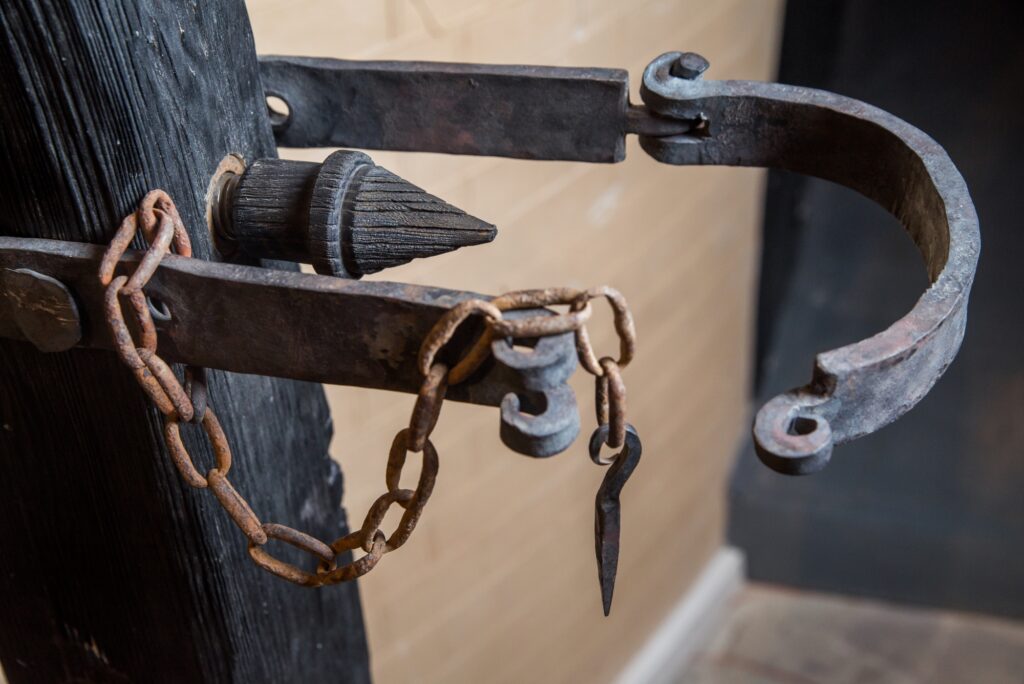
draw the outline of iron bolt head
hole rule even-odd
[[[710,64],[708,60],[699,54],[691,52],[687,52],[680,55],[670,68],[670,74],[675,77],[690,80],[697,80],[709,68]]]

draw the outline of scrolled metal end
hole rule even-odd
[[[562,452],[570,446],[579,433],[579,415],[573,391],[567,384],[534,393],[525,393],[521,396],[514,393],[507,394],[501,402],[500,438],[505,445],[516,452],[533,457],[548,457]]]
[[[671,75],[681,79],[693,80],[701,78],[702,74],[710,67],[709,61],[701,55],[693,52],[686,52],[681,54],[671,63],[670,70]]]
[[[808,402],[803,394],[796,393],[785,393],[774,398],[762,407],[756,416],[753,427],[753,436],[757,455],[764,464],[777,472],[788,475],[808,475],[822,470],[829,462],[833,447],[833,437],[829,420],[812,410],[816,402]]]
[[[509,338],[497,338],[491,344],[491,353],[497,362],[515,371],[515,382],[524,390],[539,391],[565,384],[573,374],[577,365],[577,358],[573,334],[569,332],[551,336],[537,338],[530,353],[525,353],[517,349]],[[523,312],[505,312],[508,317],[515,320],[534,310]]]

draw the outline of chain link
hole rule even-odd
[[[281,578],[303,586],[316,587],[354,580],[372,570],[384,555],[402,546],[411,536],[433,491],[440,461],[430,438],[437,423],[448,386],[464,381],[488,358],[494,338],[529,338],[574,332],[581,365],[596,377],[596,412],[599,426],[609,425],[607,445],[620,447],[625,431],[625,389],[620,372],[633,358],[636,342],[633,321],[623,296],[607,286],[588,290],[557,288],[511,292],[489,301],[476,299],[461,302],[443,315],[423,340],[417,365],[424,377],[408,426],[394,435],[385,470],[385,492],[372,503],[360,527],[328,544],[303,532],[278,523],[263,523],[228,478],[233,459],[230,444],[207,395],[205,369],[186,365],[184,385],[157,352],[157,334],[143,289],[170,250],[183,257],[191,257],[191,247],[185,227],[170,197],[160,189],[146,194],[136,211],[125,218],[101,260],[98,279],[105,288],[104,313],[119,356],[164,418],[164,441],[173,464],[189,486],[209,490],[248,540],[248,553],[256,565]],[[591,299],[605,297],[612,306],[620,342],[620,359],[596,358],[584,325],[592,314]],[[469,351],[453,366],[434,360],[465,320],[483,315],[486,324]],[[200,424],[215,455],[215,466],[202,475],[184,444],[181,434],[182,423]],[[289,545],[318,560],[312,573],[275,557],[265,548],[271,538]],[[114,275],[121,258],[140,230],[149,246],[131,275]],[[399,487],[409,453],[421,454],[420,476],[414,490]],[[565,305],[567,313],[505,319],[503,311]],[[404,511],[390,537],[380,529],[389,510],[396,505]],[[137,342],[125,319],[122,299],[127,299],[138,334]],[[360,548],[365,555],[338,566],[340,556]]]

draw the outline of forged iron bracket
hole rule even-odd
[[[772,83],[701,80],[709,63],[697,54],[674,52],[659,56],[646,68],[640,93],[645,107],[628,103],[628,75],[624,70],[402,62],[369,62],[291,57],[262,57],[260,63],[265,89],[289,102],[290,114],[274,122],[275,135],[281,146],[338,146],[612,163],[623,159],[625,134],[638,133],[643,149],[660,162],[679,165],[729,165],[773,167],[816,176],[847,186],[875,201],[901,221],[924,258],[932,284],[909,313],[886,330],[869,339],[818,355],[811,383],[770,400],[757,415],[752,430],[760,459],[773,469],[786,474],[807,474],[823,468],[834,445],[874,432],[904,414],[927,393],[955,357],[964,334],[968,298],[981,246],[976,214],[963,179],[943,149],[923,132],[874,106],[827,92]]]
[[[170,361],[223,370],[411,393],[418,392],[422,379],[416,364],[420,343],[437,320],[457,302],[482,296],[474,293],[386,282],[367,282],[167,255],[147,285],[161,352]],[[43,351],[62,351],[75,346],[115,349],[110,331],[103,323],[103,288],[96,275],[105,246],[63,241],[0,236],[0,337],[30,341]],[[510,340],[494,340],[491,356],[471,378],[448,389],[447,399],[501,408],[501,436],[511,449],[530,456],[548,456],[565,449],[578,435],[579,419],[574,392],[565,384],[577,365],[572,333],[537,339],[533,353],[518,352]],[[445,349],[456,358],[467,349],[478,331],[466,324]],[[143,253],[129,250],[118,265],[118,273],[130,273]],[[539,310],[507,311],[508,318],[537,315]]]
[[[855,190],[873,200],[899,219],[917,246],[927,266],[931,284],[908,314],[871,338],[817,355],[811,383],[773,398],[756,415],[753,430],[757,454],[766,465],[785,474],[808,474],[827,465],[833,446],[876,431],[903,415],[929,391],[956,355],[964,335],[968,300],[980,250],[979,224],[965,182],[945,151],[929,137],[904,121],[862,102],[823,91],[777,84],[741,81],[706,81],[673,75],[673,65],[685,55],[667,52],[646,68],[640,93],[646,105],[660,115],[704,122],[700,136],[641,137],[641,146],[658,161],[681,165],[724,165],[773,167],[827,179]]]

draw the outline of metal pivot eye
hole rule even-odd
[[[268,92],[266,96],[266,103],[268,115],[271,124],[275,131],[283,130],[291,120],[291,108],[287,100],[277,94]]]
[[[549,389],[521,394],[511,393],[505,396],[500,406],[501,420],[499,434],[503,443],[515,452],[535,457],[547,457],[560,453],[569,447],[578,435],[580,426],[579,415],[573,390],[566,384]]]
[[[153,320],[159,322],[165,322],[170,321],[172,317],[171,312],[167,304],[162,300],[153,296],[146,296],[146,302]]]
[[[797,416],[790,421],[787,433],[791,435],[804,436],[811,434],[817,429],[818,425],[817,421],[812,418]]]
[[[499,372],[507,374],[517,392],[506,394],[501,402],[501,421],[499,433],[504,444],[518,453],[539,457],[554,455],[568,448],[578,435],[580,423],[575,394],[566,383],[576,369],[577,359],[572,332],[537,338],[529,352],[521,349],[514,338],[497,338],[490,343],[490,350]],[[536,312],[526,311],[505,311],[505,316],[512,320],[519,320]]]
[[[927,268],[932,283],[908,314],[874,337],[817,355],[813,379],[809,384],[773,398],[757,414],[753,429],[756,450],[763,463],[784,474],[808,474],[826,466],[834,445],[874,432],[903,415],[927,393],[956,356],[964,334],[968,299],[980,250],[978,219],[963,179],[943,149],[924,133],[892,115],[867,104],[827,92],[779,84],[738,81],[709,81],[688,77],[702,64],[691,55],[683,66],[683,53],[665,53],[646,68],[640,93],[647,107],[661,116],[687,119],[706,115],[712,124],[709,136],[640,137],[641,146],[658,161],[679,165],[706,164],[773,167],[822,178],[855,189],[896,216],[914,240]]]

